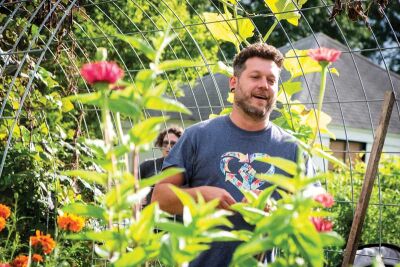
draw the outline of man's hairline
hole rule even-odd
[[[278,66],[278,65],[273,59],[269,59],[258,56],[254,56],[247,58],[244,62],[243,66],[244,66],[242,70],[240,71],[238,75],[235,75],[234,71],[233,73],[233,77],[235,77],[240,78],[241,74],[246,70],[246,64],[249,59],[256,58],[260,58],[260,59],[272,61],[278,68],[279,69],[279,73],[277,74],[279,74],[278,78],[279,78],[283,67],[283,62],[281,67]]]

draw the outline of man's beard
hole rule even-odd
[[[264,108],[264,109],[253,106],[249,103],[251,96],[247,97],[240,97],[240,98],[235,95],[235,102],[236,104],[244,113],[250,117],[255,120],[263,120],[269,116],[275,106],[276,100],[275,98],[271,98],[269,97],[267,98],[267,102]]]

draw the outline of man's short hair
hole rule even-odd
[[[174,134],[176,137],[180,138],[183,132],[183,129],[177,126],[172,126],[160,132],[155,142],[155,147],[159,147],[161,148],[163,144],[163,141],[166,135],[170,133]]]
[[[271,60],[276,63],[276,65],[280,68],[282,67],[284,58],[280,51],[273,46],[264,43],[258,42],[260,43],[254,43],[240,51],[234,58],[233,65],[234,72],[234,76],[239,77],[245,68],[245,62],[250,58],[257,57],[269,60]]]

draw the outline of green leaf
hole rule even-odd
[[[144,95],[145,98],[149,96],[154,96],[159,97],[164,94],[168,86],[168,81],[166,81],[164,80],[158,84],[153,88],[149,90],[146,91]]]
[[[175,100],[169,99],[163,97],[149,96],[145,101],[145,108],[155,110],[159,110],[167,112],[178,112],[191,115],[191,111],[184,106],[184,105],[179,102]]]
[[[296,6],[292,0],[265,0],[265,3],[275,15],[278,21],[279,20],[286,20],[290,23],[295,26],[298,26],[298,20],[299,20],[301,16],[298,10],[299,9],[301,9],[302,5],[307,1],[305,0],[301,0],[296,2]]]
[[[60,173],[67,176],[72,176],[72,177],[76,176],[81,178],[87,181],[92,183],[96,183],[102,185],[106,185],[107,179],[107,178],[106,174],[93,171],[79,170],[72,170],[68,171],[64,171]]]
[[[181,168],[168,168],[160,173],[148,178],[140,180],[139,185],[140,188],[151,186],[162,180],[166,178],[174,175],[179,173],[183,173],[185,170]]]
[[[248,223],[254,224],[256,223],[263,218],[268,215],[266,212],[257,208],[250,207],[243,203],[236,203],[232,205],[231,204],[231,209],[240,213]]]
[[[120,34],[116,34],[115,36],[124,41],[128,43],[145,54],[146,57],[152,61],[154,61],[156,57],[156,52],[151,45],[147,44],[146,42],[141,39],[136,37],[128,36]]]
[[[319,233],[322,243],[324,247],[335,246],[342,246],[345,242],[343,238],[337,233],[333,231],[329,232],[321,232]]]
[[[79,94],[70,96],[63,98],[63,100],[68,101],[79,101],[82,103],[87,104],[91,104],[96,105],[93,103],[98,103],[98,102],[101,98],[101,96],[99,92],[91,92],[93,93]]]
[[[78,203],[73,203],[61,208],[65,212],[83,216],[88,217],[92,217],[97,218],[103,221],[103,223],[107,222],[108,217],[107,212],[104,208],[97,206],[88,204]]]
[[[156,224],[157,228],[164,231],[178,236],[191,237],[193,236],[193,229],[182,224],[183,223],[168,221],[164,221],[166,222],[160,222]]]
[[[294,176],[297,172],[297,164],[294,162],[283,158],[277,157],[273,157],[266,156],[262,157],[255,158],[257,159],[255,160],[267,163],[268,163],[277,167],[289,174]]]
[[[156,218],[156,208],[158,207],[157,203],[151,203],[151,204],[147,206],[141,211],[139,221],[131,226],[130,229],[132,238],[134,239],[137,244],[144,243],[149,239],[154,232],[154,226]]]
[[[71,101],[65,98],[64,98],[60,101],[62,101],[62,112],[68,112],[74,109],[74,106]]]
[[[254,26],[251,20],[238,15],[234,20],[230,13],[221,14],[217,13],[212,13],[204,12],[203,15],[205,20],[205,24],[209,30],[217,40],[221,40],[226,41],[233,43],[237,48],[243,42],[247,39],[253,36]]]
[[[262,191],[259,195],[255,202],[256,207],[262,210],[264,210],[264,209],[267,204],[268,199],[269,199],[274,191],[275,191],[276,187],[277,186],[270,186]]]
[[[258,174],[257,173],[256,178],[270,182],[292,193],[296,191],[296,189],[295,180],[286,176],[278,174],[268,175],[270,174]]]
[[[190,194],[189,194],[175,186],[171,185],[170,187],[171,189],[176,195],[179,198],[183,205],[189,208],[191,215],[193,215],[197,214],[197,209],[195,201]]]
[[[156,77],[156,73],[152,70],[148,69],[143,69],[145,70],[141,70],[136,74],[135,79],[135,84],[136,90],[137,90],[142,93],[145,94],[152,89],[152,86],[154,81]]]
[[[131,252],[123,254],[113,265],[115,267],[122,267],[137,266],[145,262],[147,258],[145,249],[141,247],[135,247]]]
[[[302,84],[301,82],[297,82],[285,81],[287,82],[283,82],[280,86],[280,89],[279,94],[285,94],[288,99],[290,99],[292,95],[296,94],[296,93],[301,91],[303,88],[302,89]]]
[[[135,103],[134,99],[123,95],[125,94],[122,89],[121,91],[116,91],[111,94],[108,100],[110,110],[114,112],[119,112],[128,116],[135,117],[141,114],[141,108]],[[79,101],[84,104],[88,104],[97,106],[102,107],[103,100],[99,92],[95,92],[91,93],[85,94],[80,94],[64,98],[63,101]]]
[[[233,228],[233,225],[227,218],[223,217],[215,218],[206,217],[202,218],[199,218],[196,223],[198,230],[202,231],[206,231],[210,229],[212,229],[219,226],[224,226],[228,227]]]
[[[163,123],[169,118],[167,117],[151,117],[134,125],[134,127],[129,131],[130,141],[136,145],[138,146],[141,145],[151,142],[156,138],[159,132],[160,126]]]
[[[103,242],[107,241],[111,241],[123,238],[120,233],[110,230],[104,230],[102,231],[94,231],[84,232],[76,234],[72,234],[66,235],[65,239],[76,240],[89,240]]]
[[[309,226],[311,227],[306,227],[302,229],[298,229],[298,231],[292,237],[297,246],[297,248],[301,253],[305,260],[312,266],[323,266],[323,260],[324,262],[323,253],[323,249],[322,244],[317,232],[313,229],[311,229],[312,226],[304,223],[303,226]]]
[[[125,97],[112,94],[109,99],[109,107],[111,111],[115,112],[119,112],[122,114],[132,117],[137,117],[141,114],[141,110],[140,106],[138,106],[132,98]],[[98,103],[101,105],[101,102]]]
[[[164,71],[164,72],[178,69],[183,68],[194,67],[203,65],[199,62],[196,62],[191,60],[181,59],[177,59],[175,60],[167,60],[162,62],[155,66],[156,71]]]
[[[250,256],[269,250],[267,249],[271,249],[275,246],[274,245],[271,239],[267,237],[268,238],[263,238],[259,237],[261,238],[256,238],[248,242],[244,243],[241,244],[235,251],[233,257],[233,262],[239,262],[245,258],[252,257]]]
[[[35,78],[37,78],[43,82],[47,87],[51,89],[59,86],[59,83],[54,79],[54,75],[50,72],[45,69],[46,68],[41,67],[40,66],[38,70],[35,74]]]

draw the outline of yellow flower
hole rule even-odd
[[[58,216],[57,221],[58,224],[60,228],[67,231],[68,230],[74,232],[78,232],[84,227],[85,221],[82,217],[71,214],[65,214],[61,216]]]

